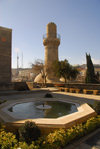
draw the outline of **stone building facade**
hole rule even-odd
[[[1,27],[0,28],[0,83],[10,83],[11,81],[11,53],[12,37],[12,30],[7,28]]]

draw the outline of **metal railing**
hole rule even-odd
[[[44,34],[43,37],[43,39],[45,39],[51,36],[51,38],[58,38],[60,41],[61,37],[60,34],[56,34],[56,37],[55,34],[49,34],[51,35],[47,37],[47,34]]]

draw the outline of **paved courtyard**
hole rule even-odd
[[[75,142],[71,143],[72,144],[63,149],[100,149],[100,129],[98,130],[97,130],[91,134]],[[67,97],[70,100],[74,99],[75,101],[75,102],[86,103],[93,104],[95,100],[100,100],[100,96],[98,95],[87,95],[83,94],[69,93],[59,92],[55,92],[55,89],[54,90],[50,88],[50,90],[53,90],[54,92],[52,93],[54,97],[65,98]],[[25,93],[21,94],[20,93],[14,94],[8,94],[10,95],[3,94],[0,96],[0,100],[6,100],[8,101],[13,100],[17,100],[30,98],[35,97],[33,98],[37,97],[41,97],[40,98],[44,96],[45,94],[45,92],[35,92],[28,94]]]

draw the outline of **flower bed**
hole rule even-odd
[[[77,126],[71,127],[72,128],[65,130],[66,129],[61,129],[54,131],[56,132],[51,133],[46,136],[43,136],[41,137],[37,140],[30,143],[23,142],[17,141],[21,139],[20,138],[16,139],[16,135],[12,134],[14,133],[7,132],[3,129],[1,127],[0,132],[0,148],[3,149],[19,149],[17,148],[26,149],[56,149],[60,149],[62,148],[71,142],[76,139],[78,139],[83,136],[86,135],[96,129],[100,127],[100,114],[99,116],[90,118],[90,119],[86,121],[86,123],[75,125]]]

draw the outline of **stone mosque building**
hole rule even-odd
[[[55,23],[51,22],[48,24],[47,23],[46,32],[46,33],[43,37],[43,44],[45,48],[45,65],[44,63],[45,71],[47,76],[46,81],[49,83],[57,82],[59,81],[58,78],[56,78],[52,70],[52,65],[54,61],[58,60],[58,47],[60,44],[60,35],[57,34],[57,27]],[[36,77],[34,81],[37,82],[43,82],[43,79],[41,74],[40,74],[37,76]]]

